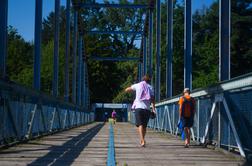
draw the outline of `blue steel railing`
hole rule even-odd
[[[203,144],[210,143],[230,151],[240,151],[241,156],[249,158],[252,151],[252,144],[251,140],[252,136],[252,85],[252,72],[250,74],[235,78],[229,81],[223,82],[205,89],[194,90],[191,95],[196,99],[196,113],[193,128],[191,129],[192,139]],[[176,96],[174,97],[156,104],[157,114],[157,118],[153,120],[150,120],[148,126],[154,130],[168,132],[175,135],[178,133],[177,126],[179,118],[178,109],[178,101],[180,96]],[[134,113],[130,112],[130,121],[134,124]]]
[[[8,83],[0,79],[0,142],[0,146],[6,145],[49,134],[67,129],[89,123],[94,121],[94,113],[88,111],[83,107],[76,105],[71,104],[57,99],[52,96],[45,95],[40,92],[26,88],[16,84],[8,82]]]

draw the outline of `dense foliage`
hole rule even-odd
[[[218,82],[218,67],[219,51],[218,47],[219,37],[219,18],[218,3],[213,3],[210,7],[203,10],[195,11],[193,15],[193,88],[205,87]],[[123,89],[136,81],[137,76],[137,62],[108,62],[94,61],[88,58],[88,64],[89,82],[91,93],[91,102],[131,102],[132,96],[123,92]],[[232,2],[231,67],[231,78],[252,71],[252,6],[250,0],[238,0]],[[92,10],[80,10],[79,18],[79,31],[100,30],[111,30],[134,31],[141,30],[144,25],[144,12],[140,9],[136,11],[132,10],[118,9],[101,9],[97,8]],[[33,75],[33,42],[26,42],[14,27],[9,27],[8,36],[8,49],[7,72],[10,79],[27,86],[32,87]],[[140,52],[134,41],[140,38],[135,35],[117,35],[113,34],[91,35],[85,34],[84,47],[84,52],[87,57],[95,56],[114,57],[138,57]],[[184,8],[182,3],[174,3],[174,18],[173,67],[173,89],[174,95],[178,94],[183,88],[183,75],[184,68],[183,64],[184,56],[183,40],[184,34]],[[54,13],[52,12],[43,20],[42,39],[42,54],[41,77],[42,91],[51,93],[52,85],[53,53]],[[65,17],[65,10],[62,6],[61,10],[60,37],[60,49],[59,96],[63,96],[64,79],[65,31],[66,20]],[[161,59],[161,98],[165,98],[165,80],[166,36],[166,4],[162,4],[162,10]],[[71,40],[70,75],[70,85],[71,87],[72,69],[72,38]],[[154,36],[153,52],[155,56],[155,34]],[[126,0],[120,0],[120,3],[130,3]],[[145,0],[139,0],[134,3],[143,3]]]

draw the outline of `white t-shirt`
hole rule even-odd
[[[136,91],[136,97],[134,102],[135,108],[136,109],[150,109],[150,107],[151,101],[149,100],[140,100],[140,94],[141,96],[140,92],[141,94],[140,90],[141,91],[140,83],[136,83],[138,84],[134,84],[130,87],[135,91]],[[150,93],[151,96],[154,96],[154,91],[152,86],[148,84],[147,83]]]

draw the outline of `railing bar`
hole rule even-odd
[[[230,112],[229,108],[226,102],[225,98],[224,97],[223,102],[225,109],[227,115],[231,126],[231,128],[235,137],[236,142],[240,152],[241,156],[246,157],[245,153],[242,146],[241,142],[236,129],[231,115]]]
[[[213,116],[213,115],[215,111],[216,106],[216,102],[214,102],[211,110],[211,114],[206,126],[204,135],[202,141],[202,143],[205,143],[205,139],[208,133],[210,123],[211,123]]]

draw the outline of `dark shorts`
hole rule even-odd
[[[189,127],[189,128],[193,126],[194,119],[192,118],[182,118],[183,123],[183,127]]]
[[[147,126],[149,119],[150,115],[150,111],[145,109],[137,109],[135,110],[135,114],[136,126],[139,127],[141,125],[145,127],[147,127]]]

